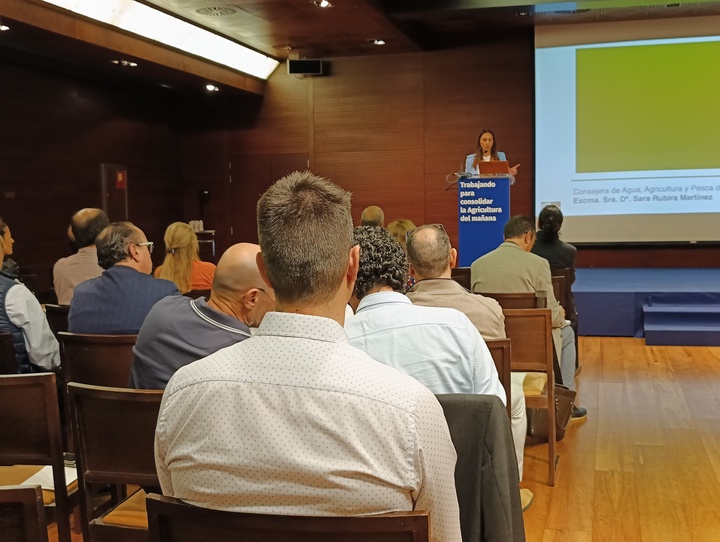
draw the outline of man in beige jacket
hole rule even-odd
[[[473,292],[519,293],[530,292],[542,293],[547,299],[547,307],[551,310],[554,342],[560,364],[563,385],[575,391],[575,369],[576,347],[573,331],[565,317],[564,310],[554,296],[549,265],[547,260],[530,252],[535,242],[535,224],[529,217],[515,216],[508,221],[504,229],[504,242],[496,249],[475,260],[471,267],[471,285]],[[574,406],[573,411],[573,418],[578,419],[586,416],[586,409]]]

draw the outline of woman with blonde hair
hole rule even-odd
[[[409,219],[399,219],[388,223],[387,230],[403,249],[406,253],[407,237],[408,233],[416,228],[416,225]],[[415,282],[414,277],[408,275],[406,289],[411,288]]]
[[[406,240],[407,232],[416,228],[415,224],[409,219],[400,219],[392,221],[388,224],[387,229],[388,231],[403,248],[404,251],[406,248]]]
[[[168,279],[175,283],[181,293],[186,293],[192,290],[207,290],[211,288],[216,268],[214,264],[199,260],[199,246],[197,236],[189,224],[181,222],[176,222],[167,227],[164,239],[166,250],[166,255],[163,263],[154,272],[154,277]]]

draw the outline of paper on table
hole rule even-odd
[[[52,468],[51,466],[45,466],[38,472],[26,480],[22,485],[33,485],[37,484],[46,490],[54,490],[54,484]],[[64,467],[65,477],[67,485],[77,480],[77,472],[75,468]]]

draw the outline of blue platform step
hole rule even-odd
[[[720,346],[720,306],[713,304],[653,304],[643,305],[644,330],[646,345]]]

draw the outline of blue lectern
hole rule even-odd
[[[486,175],[463,178],[459,179],[458,184],[459,227],[458,266],[467,267],[471,265],[474,260],[499,246],[503,241],[503,232],[504,226],[510,217],[510,177],[503,175]]]

